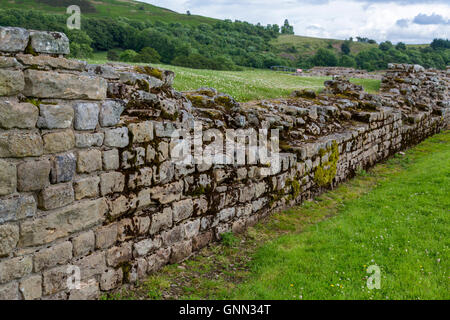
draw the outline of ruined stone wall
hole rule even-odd
[[[448,72],[424,70],[418,66],[392,65],[382,84],[382,95],[371,95],[341,77],[325,82],[326,90],[319,95],[307,90],[294,92],[291,98],[262,101],[240,104],[227,95],[205,87],[193,92],[179,93],[172,88],[174,73],[149,67],[135,67],[122,64],[91,65],[62,57],[68,53],[68,39],[61,33],[31,32],[17,28],[0,28],[0,299],[94,299],[104,292],[120,287],[123,283],[136,281],[167,264],[179,262],[228,231],[240,232],[272,212],[306,200],[350,177],[358,170],[370,166],[448,126],[449,118]],[[266,162],[244,165],[177,165],[170,160],[170,152],[174,146],[171,136],[177,127],[191,132],[197,120],[205,129],[280,129],[281,167],[267,175],[261,173],[272,165]],[[77,266],[81,272],[81,288],[68,289],[69,266]]]

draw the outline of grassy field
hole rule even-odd
[[[323,88],[323,82],[330,77],[299,77],[290,75],[287,73],[261,69],[249,69],[242,71],[227,71],[205,70],[193,69],[168,65],[153,65],[160,68],[174,71],[176,73],[174,87],[176,90],[183,91],[195,90],[201,87],[212,87],[220,91],[231,95],[237,100],[241,102],[264,99],[285,97],[290,95],[294,89],[309,88],[319,90]],[[366,91],[373,93],[378,92],[380,85],[380,81],[371,79],[351,79],[352,82],[363,85]],[[88,61],[90,63],[106,63],[106,53],[96,53],[94,58]]]
[[[222,242],[204,249],[196,256],[179,265],[172,265],[151,276],[135,290],[124,290],[102,297],[106,299],[353,299],[450,299],[449,261],[450,201],[450,130],[429,139],[402,155],[398,155],[366,172],[360,172],[357,177],[312,201],[286,211],[271,216],[268,220],[258,224],[243,235],[237,236],[226,234]],[[366,285],[368,275],[367,270],[370,265],[377,265],[381,270],[380,289],[369,290]]]
[[[170,10],[142,2],[130,0],[97,0],[89,2],[95,7],[96,12],[91,13],[87,12],[83,12],[84,15],[93,17],[126,18],[142,21],[160,21],[168,23],[178,23],[197,25],[203,23],[214,23],[219,20],[202,16],[181,14]],[[42,11],[46,13],[62,14],[66,14],[66,6],[59,7],[54,5],[50,6],[37,0],[3,0],[1,4],[1,9],[32,9]]]

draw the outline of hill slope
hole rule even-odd
[[[105,17],[114,18],[123,17],[140,21],[149,21],[153,22],[157,21],[170,22],[177,22],[185,24],[197,25],[203,23],[216,23],[217,19],[194,15],[181,14],[170,10],[145,3],[132,0],[41,0],[1,0],[1,9],[33,9],[47,13],[62,14],[66,14],[66,8],[71,5],[79,5],[81,9],[82,14],[92,17]]]

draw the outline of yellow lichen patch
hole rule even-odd
[[[134,69],[136,73],[146,74],[158,79],[163,80],[163,71],[159,69],[148,66],[136,66]]]
[[[331,147],[326,150],[331,153],[328,159],[325,163],[321,163],[315,170],[314,176],[314,180],[319,186],[324,187],[329,185],[333,180],[336,175],[337,169],[337,164],[339,157],[339,152],[337,143],[334,140]]]

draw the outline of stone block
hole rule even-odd
[[[2,160],[0,160],[0,196],[2,196],[10,194],[16,191],[17,183],[17,174],[16,165],[12,163]],[[0,211],[1,213],[1,208]]]
[[[28,30],[22,28],[14,27],[0,27],[0,51],[7,52],[17,52],[24,51],[28,44],[30,34]]]
[[[43,140],[38,132],[2,132],[0,135],[0,158],[5,157],[12,157],[16,158],[41,156],[43,153]]]
[[[128,127],[132,135],[133,139],[133,143],[142,143],[149,142],[153,140],[153,126],[152,122],[148,121],[137,123],[132,123],[128,125]]]
[[[124,243],[120,246],[116,246],[109,249],[106,254],[106,258],[108,266],[115,267],[122,263],[130,261],[132,258],[132,244],[130,243]]]
[[[12,280],[21,278],[31,273],[32,272],[33,264],[31,256],[27,256],[23,257],[17,257],[5,260],[0,263],[0,284],[6,283]]]
[[[71,183],[65,183],[59,184],[49,186],[44,189],[39,193],[38,202],[39,208],[45,210],[50,210],[60,208],[68,205],[74,202],[74,191]]]
[[[96,248],[99,249],[105,249],[110,247],[116,243],[118,235],[118,228],[117,223],[113,223],[108,225],[100,227],[95,231],[96,237]]]
[[[74,105],[74,128],[77,130],[92,130],[96,128],[98,122],[99,112],[99,105],[96,103],[86,102],[88,103],[78,103]]]
[[[20,239],[20,245],[23,247],[34,246],[49,243],[57,239],[68,236],[74,233],[91,227],[103,221],[107,207],[104,199],[79,202],[61,209],[59,209],[43,217],[33,220],[26,220],[21,224]]]
[[[134,244],[133,247],[133,256],[136,257],[146,256],[149,253],[155,250],[160,248],[162,242],[160,237],[155,237],[154,239],[148,238],[150,239],[145,239]]]
[[[71,276],[68,266],[60,266],[43,272],[43,295],[51,295],[59,292],[66,289],[67,285],[68,277]]]
[[[87,231],[77,236],[72,239],[73,251],[73,252],[74,257],[77,257],[84,256],[93,251],[95,246],[95,235],[93,231]]]
[[[103,151],[103,169],[106,170],[115,170],[119,169],[120,163],[119,153],[117,149],[113,149],[111,150]]]
[[[173,220],[175,223],[188,218],[193,214],[193,203],[192,199],[187,199],[176,202],[175,201],[172,205],[173,213]]]
[[[174,244],[171,249],[170,263],[179,263],[186,259],[187,258],[192,254],[192,242],[191,240],[187,240]]]
[[[76,157],[72,152],[67,154],[54,156],[52,159],[51,178],[51,183],[55,183],[68,182],[72,180],[75,173],[76,167]]]
[[[68,241],[54,245],[49,248],[40,250],[34,254],[34,272],[40,272],[40,271],[57,265],[61,265],[67,263],[72,257],[72,244],[70,241]]]
[[[110,268],[108,270],[104,272],[101,276],[100,285],[101,290],[108,291],[113,289],[116,288],[122,284],[123,278],[123,272],[121,268],[116,269]]]
[[[53,69],[65,69],[70,70],[83,71],[87,64],[85,61],[80,61],[78,60],[54,57],[48,55],[44,55],[34,56],[30,54],[19,54],[15,56],[22,64],[26,65],[43,67],[44,68],[49,67]]]
[[[44,147],[44,152],[49,154],[54,153],[59,153],[67,151],[73,149],[75,146],[75,138],[74,134],[72,130],[64,130],[66,131],[48,133],[43,135]]]
[[[119,101],[111,100],[107,100],[109,101],[105,101],[101,106],[100,115],[99,121],[100,119],[100,125],[103,127],[107,127],[114,126],[118,124],[120,120],[120,116],[124,110],[125,108],[123,102]]]
[[[13,224],[2,224],[4,225],[0,225],[0,257],[5,256],[11,253],[16,247],[18,243],[19,239],[19,228],[17,225]]]
[[[197,251],[201,249],[210,243],[213,239],[213,232],[210,230],[203,233],[199,234],[192,239],[192,241],[193,251]]]
[[[65,129],[70,127],[72,123],[74,115],[74,110],[71,106],[65,105],[53,105],[39,104],[39,117],[37,121],[37,127],[45,129]]]
[[[86,198],[93,198],[98,196],[99,192],[99,188],[100,178],[96,176],[92,177],[84,178],[78,180],[74,182],[74,186],[75,198],[76,200],[80,200]]]
[[[80,268],[81,280],[85,280],[101,274],[106,270],[105,256],[105,252],[95,252],[91,254],[80,259],[74,264]]]
[[[24,79],[24,75],[22,71],[18,70],[0,69],[0,96],[12,96],[22,92],[24,90],[25,84]]]
[[[36,201],[32,195],[20,194],[8,198],[4,198],[0,200],[0,224],[9,221],[13,221],[23,219],[29,217],[33,217],[36,211]]]
[[[46,187],[50,184],[50,178],[51,164],[49,160],[40,160],[38,161],[29,161],[19,164],[17,168],[18,178],[18,191],[38,191]]]
[[[9,283],[4,285],[0,285],[0,300],[19,300],[20,298],[19,299],[18,283],[16,282],[11,282]]]
[[[51,71],[41,71],[29,69],[24,72],[25,80],[25,84],[24,95],[39,98],[66,99],[72,99],[101,100],[106,99],[107,82],[102,78],[64,73],[59,73]]]
[[[79,289],[75,289],[71,290],[69,296],[68,300],[93,300],[98,299],[99,295],[100,295],[99,284],[95,279],[91,279],[86,282],[82,282]]]
[[[182,195],[184,185],[184,181],[178,181],[167,185],[155,187],[151,189],[151,198],[158,201],[162,204],[167,204],[171,202],[176,201],[180,199]]]
[[[9,68],[13,67],[13,68],[17,67],[21,66],[20,65],[14,57],[9,57],[1,56],[0,59],[0,68]]]
[[[148,265],[148,269],[147,270],[149,273],[154,272],[160,269],[169,262],[171,252],[171,248],[166,248],[162,249],[159,249],[156,253],[152,255],[147,258]]]
[[[100,190],[102,195],[106,195],[112,193],[118,192],[122,192],[124,188],[125,184],[125,177],[122,173],[118,172],[107,172],[109,173],[104,173],[100,175]]]
[[[128,128],[124,127],[119,128],[111,129],[105,131],[105,139],[104,144],[109,147],[113,147],[122,148],[127,147],[129,143]]]
[[[37,107],[30,103],[20,103],[14,102],[7,100],[0,100],[0,127],[6,129],[18,128],[21,129],[29,129],[35,127],[38,119],[38,115],[39,111]]]
[[[101,151],[97,150],[88,150],[84,151],[78,151],[77,170],[80,173],[88,173],[100,170],[102,170],[102,155]]]
[[[20,281],[19,288],[20,291],[24,300],[33,300],[41,298],[42,294],[42,276],[40,275],[34,275]]]
[[[75,133],[75,143],[76,147],[81,148],[96,147],[100,147],[103,145],[104,137],[104,133]]]
[[[60,32],[38,31],[31,31],[30,34],[31,46],[35,52],[39,53],[56,54],[60,54],[67,55],[70,53],[69,40],[65,34]]]

